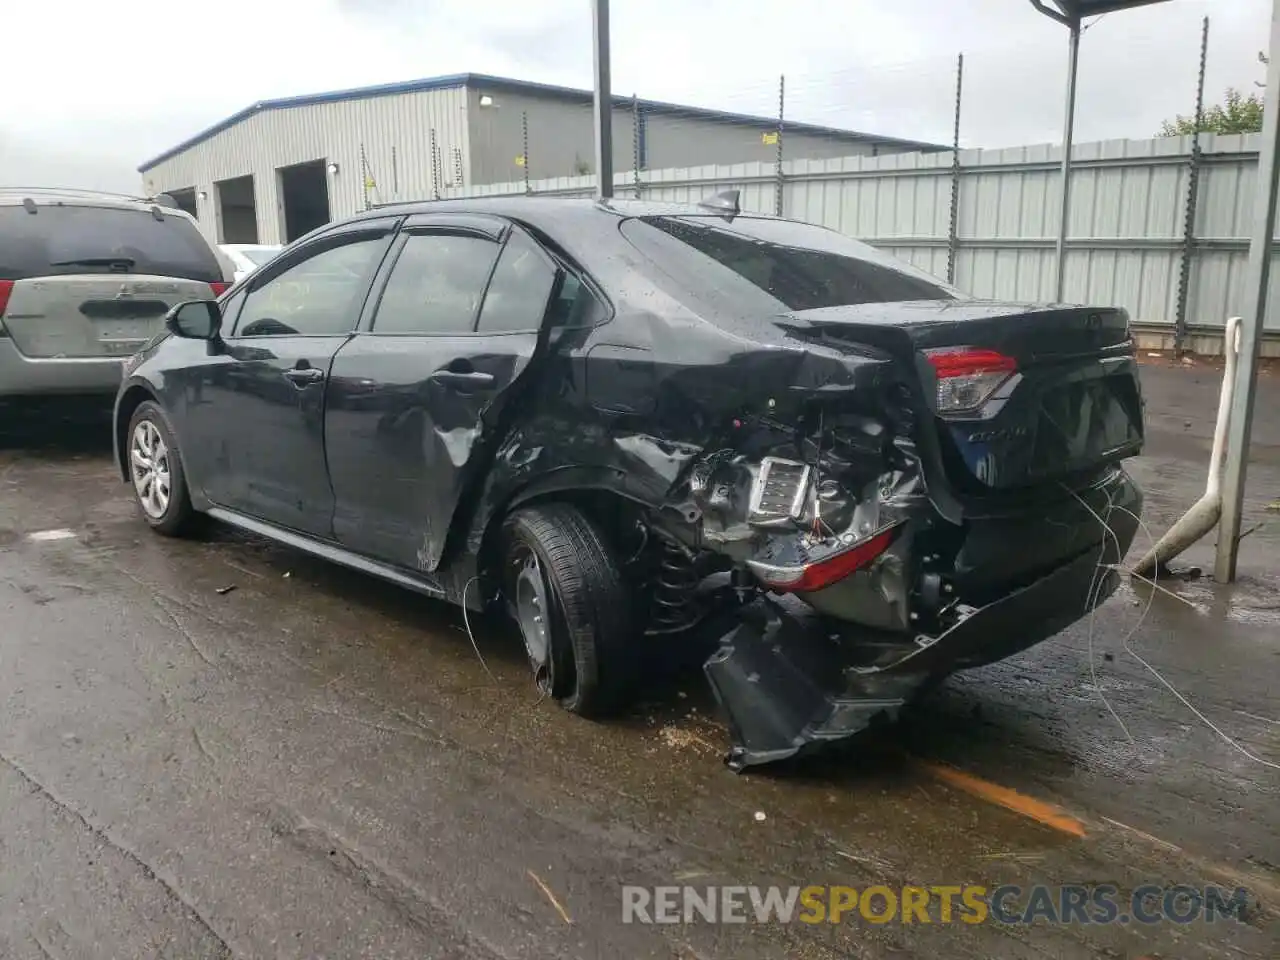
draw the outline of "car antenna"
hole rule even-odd
[[[731,220],[741,212],[740,202],[740,190],[734,189],[718,193],[711,197],[700,201],[696,206],[722,216],[727,220]]]

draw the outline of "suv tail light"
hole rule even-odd
[[[208,283],[211,289],[215,298],[220,296],[229,288],[230,284],[226,282],[215,282],[217,281]]]
[[[14,286],[14,281],[0,279],[0,316],[3,316]]]
[[[902,527],[899,523],[856,543],[838,553],[811,564],[791,567],[780,567],[749,560],[747,566],[767,588],[784,593],[806,593],[823,589],[868,566],[891,546]]]
[[[937,378],[936,399],[937,410],[941,415],[971,411],[981,407],[1005,381],[1017,371],[1017,361],[1013,358],[989,349],[962,346],[930,349],[923,352],[934,370]]]

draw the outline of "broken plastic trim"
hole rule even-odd
[[[772,565],[753,560],[747,561],[747,566],[766,587],[783,592],[807,593],[820,590],[867,566],[891,546],[902,527],[902,520],[883,529],[837,553],[814,563],[787,567]]]
[[[959,669],[995,662],[1052,636],[1107,599],[1118,588],[1119,576],[1114,569],[1098,570],[1098,550],[1088,550],[1046,576],[983,607],[962,607],[953,623],[939,633],[900,637],[898,643],[885,646],[874,641],[885,634],[817,616],[796,598],[763,598],[737,612],[737,624],[721,638],[720,647],[703,665],[716,699],[727,716],[732,744],[726,763],[734,771],[791,757],[822,744],[851,737],[882,721],[891,721],[933,681]],[[1122,552],[1131,542],[1137,524],[1122,518],[1114,531]]]

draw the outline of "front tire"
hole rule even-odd
[[[544,694],[554,696],[567,711],[596,718],[617,710],[625,701],[635,659],[636,632],[631,597],[610,546],[595,524],[572,504],[552,503],[515,511],[504,523],[503,591],[509,610],[521,631],[537,685]]]
[[[189,533],[194,525],[196,514],[191,503],[182,461],[175,438],[162,409],[152,401],[144,401],[136,409],[129,423],[127,460],[136,502],[144,519],[153,530],[165,536],[176,537]]]

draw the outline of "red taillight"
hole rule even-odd
[[[949,347],[928,350],[924,353],[940,379],[991,373],[1007,373],[1015,371],[1017,367],[1017,361],[1013,358],[992,350],[963,347]]]
[[[226,282],[210,282],[209,285],[215,298],[220,296],[231,286]]]
[[[934,369],[937,380],[936,402],[939,413],[944,414],[972,411],[982,406],[992,395],[1017,369],[1017,360],[993,350],[961,346],[925,350],[925,357]]]
[[[14,286],[14,281],[0,279],[0,317],[4,314],[6,308]]]
[[[794,567],[779,567],[749,561],[748,566],[767,588],[783,592],[805,593],[820,590],[837,582],[867,566],[891,546],[901,527],[894,526],[858,543],[839,553],[812,564]]]

